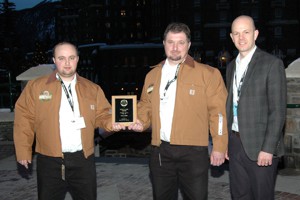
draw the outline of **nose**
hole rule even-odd
[[[239,39],[243,39],[244,38],[244,34],[239,34]]]
[[[173,50],[177,50],[178,49],[178,45],[179,44],[175,43],[173,45]]]
[[[66,59],[65,64],[68,65],[69,65],[70,61],[69,59]]]

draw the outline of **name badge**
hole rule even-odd
[[[83,117],[76,117],[71,120],[72,126],[76,129],[81,129],[86,127],[85,122]]]
[[[235,103],[234,102],[233,109],[233,115],[236,116],[238,115],[238,105]]]

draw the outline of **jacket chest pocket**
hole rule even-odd
[[[82,105],[80,105],[80,111],[81,115],[85,117],[85,120],[88,120],[95,119],[96,112],[97,108],[96,101],[93,99],[85,98],[82,103]]]
[[[179,99],[181,99],[184,104],[188,107],[192,107],[196,111],[202,108],[202,107],[206,107],[205,105],[207,104],[206,101],[205,89],[204,86],[193,84],[183,83],[178,89],[178,95],[180,95]]]

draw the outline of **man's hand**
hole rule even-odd
[[[137,119],[135,123],[133,123],[128,126],[128,130],[132,130],[138,132],[142,132],[144,128],[143,124],[140,122],[141,121]]]
[[[259,155],[258,156],[257,165],[260,166],[268,166],[272,165],[273,154],[268,153],[266,152],[260,151]]]
[[[225,153],[217,152],[216,151],[212,151],[210,158],[211,164],[211,165],[216,166],[218,166],[222,165],[225,161]]]
[[[28,164],[31,164],[31,160],[21,160],[17,162],[22,165],[27,169],[28,169]]]
[[[125,128],[127,127],[123,125],[118,123],[113,123],[112,126],[113,131],[118,131],[127,129]]]
[[[225,159],[229,160],[229,158],[228,149],[225,154]]]

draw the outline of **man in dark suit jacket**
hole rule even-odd
[[[229,144],[227,157],[229,161],[231,194],[233,199],[262,200],[267,200],[274,199],[274,191],[279,157],[283,155],[283,128],[285,123],[286,111],[286,82],[285,69],[282,61],[256,47],[255,42],[258,36],[258,32],[251,17],[242,15],[236,18],[233,22],[231,27],[232,31],[230,35],[232,40],[239,52],[238,56],[228,65],[226,75],[226,80],[228,92],[227,105],[226,104],[228,122]]]

